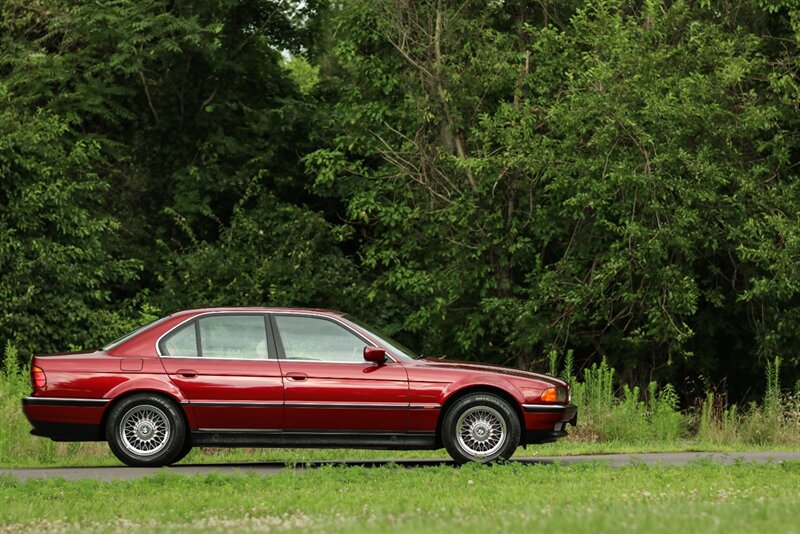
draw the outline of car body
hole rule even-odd
[[[445,446],[456,461],[489,461],[510,456],[517,446],[552,441],[566,435],[565,425],[576,421],[576,407],[570,404],[568,385],[558,378],[497,366],[417,357],[397,343],[346,314],[327,310],[274,308],[216,308],[181,311],[158,320],[97,351],[36,356],[31,361],[33,392],[23,400],[23,410],[33,427],[32,434],[60,441],[107,441],[116,455],[128,465],[164,465],[178,461],[194,446],[237,447],[328,447],[394,449],[433,449]]]

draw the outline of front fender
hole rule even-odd
[[[479,388],[498,389],[511,396],[516,402],[520,409],[524,401],[524,397],[521,391],[509,380],[502,376],[492,375],[488,375],[464,376],[453,382],[443,389],[440,395],[439,404],[443,406],[450,398],[467,389],[475,389]]]

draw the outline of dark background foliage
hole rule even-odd
[[[686,398],[708,388],[727,389],[735,401],[754,395],[766,360],[781,355],[787,385],[799,378],[800,280],[796,274],[800,251],[800,79],[798,72],[800,9],[794,0],[571,0],[459,1],[348,0],[340,2],[264,0],[180,1],[123,1],[7,0],[0,5],[0,341],[12,341],[23,354],[96,346],[156,316],[189,307],[220,305],[287,305],[332,307],[366,317],[427,354],[545,369],[546,353],[574,349],[579,369],[606,357],[626,384],[671,381]]]

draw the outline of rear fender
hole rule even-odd
[[[195,418],[190,406],[188,400],[181,390],[172,383],[152,378],[137,378],[121,383],[108,392],[105,397],[112,400],[112,404],[117,399],[128,394],[140,392],[160,393],[170,398],[177,403],[185,414],[190,428],[196,428]]]

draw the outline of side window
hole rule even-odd
[[[192,357],[197,357],[197,344],[195,322],[191,321],[172,333],[167,337],[162,340],[160,346],[162,355],[169,356]]]
[[[268,357],[266,326],[264,316],[260,315],[214,315],[200,318],[199,322],[202,357],[213,358],[242,358],[263,359]]]
[[[363,362],[363,349],[367,344],[359,337],[342,327],[328,320],[301,316],[283,316],[277,315],[275,319],[287,360],[296,360],[342,361]]]

